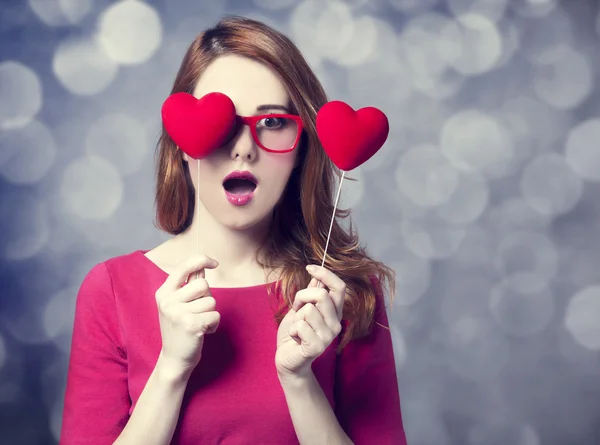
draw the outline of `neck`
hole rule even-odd
[[[175,247],[182,257],[200,253],[215,259],[219,262],[219,267],[213,270],[206,270],[205,275],[209,282],[223,283],[242,282],[255,282],[258,274],[263,274],[263,269],[258,263],[256,258],[257,252],[268,234],[270,217],[263,221],[249,228],[243,228],[239,229],[227,227],[215,220],[206,209],[202,205],[196,214],[190,227],[180,234],[173,238]]]

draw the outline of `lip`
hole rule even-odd
[[[258,181],[256,177],[249,171],[242,171],[236,170],[231,172],[223,179],[223,183],[230,179],[244,179],[252,181],[255,185],[258,185]]]
[[[232,204],[236,206],[243,206],[249,203],[252,199],[254,195],[254,191],[251,192],[243,195],[236,195],[231,193],[225,190],[225,194],[228,201]]]

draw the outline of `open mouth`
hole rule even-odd
[[[236,195],[246,195],[253,192],[257,187],[256,183],[249,179],[241,178],[231,178],[224,181],[223,186],[227,192]]]

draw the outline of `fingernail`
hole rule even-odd
[[[312,265],[307,265],[306,267],[307,271],[312,272],[316,272],[316,266]]]

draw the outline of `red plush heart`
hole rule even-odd
[[[235,124],[236,116],[235,106],[227,95],[220,93],[210,93],[198,99],[187,93],[181,92],[170,95],[165,101],[162,107],[162,119],[166,131],[174,142],[186,153],[195,159],[199,159],[207,156],[225,143]]]
[[[355,112],[349,105],[340,101],[331,101],[324,105],[317,114],[316,123],[317,132],[322,146],[334,164],[342,170],[347,171],[354,169],[368,160],[382,147],[386,140],[389,132],[389,124],[386,115],[378,109],[373,107],[362,108]]]

